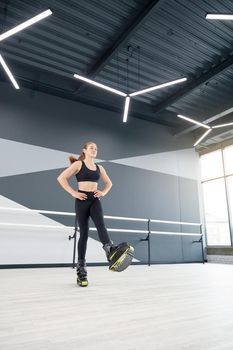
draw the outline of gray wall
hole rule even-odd
[[[25,89],[17,91],[7,84],[1,83],[0,110],[0,159],[2,166],[0,170],[0,207],[39,209],[74,212],[74,199],[60,187],[56,180],[59,173],[69,165],[67,156],[71,154],[78,155],[86,141],[94,141],[98,147],[97,163],[102,163],[113,183],[111,191],[101,200],[105,215],[123,216],[192,222],[199,222],[201,213],[199,195],[199,163],[197,155],[192,147],[193,139],[188,135],[178,138],[173,137],[166,127],[142,120],[129,117],[127,124],[122,122],[122,115],[113,112]],[[62,227],[57,229],[0,226],[0,264],[69,263],[72,259],[72,242],[67,239],[72,230],[64,230],[64,225],[72,226],[74,222],[74,217],[53,216],[38,214],[23,214],[2,210],[0,223],[55,225]],[[178,235],[151,235],[151,262],[180,262],[201,260],[201,250],[198,244],[192,244],[193,236],[182,237]],[[147,235],[138,233],[109,233],[114,242],[128,241],[135,246],[135,262],[147,262],[147,244],[139,240]],[[87,261],[95,263],[107,261],[96,231],[90,231],[87,253]],[[146,230],[147,226],[141,223],[123,222],[106,219],[106,227],[111,228],[129,228]],[[198,232],[197,227],[192,229],[188,226],[152,224],[152,230],[187,232]],[[70,182],[73,187],[78,188],[74,178]]]

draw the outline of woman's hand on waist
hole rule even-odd
[[[81,200],[85,200],[87,199],[87,195],[88,194],[84,193],[78,191],[74,191],[70,194],[75,198],[77,198]]]
[[[94,197],[98,197],[105,196],[105,193],[103,191],[97,190],[95,191],[94,192]]]

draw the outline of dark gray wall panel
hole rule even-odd
[[[187,136],[179,138],[172,137],[168,129],[159,125],[137,119],[130,118],[127,124],[122,124],[122,115],[97,108],[24,89],[17,92],[6,84],[0,84],[2,90],[0,98],[1,113],[0,118],[0,138],[6,140],[17,141],[30,147],[39,146],[49,150],[65,152],[63,164],[68,164],[67,154],[79,153],[84,142],[92,140],[98,144],[98,158],[106,170],[113,183],[113,187],[106,197],[101,199],[105,215],[127,216],[167,220],[199,222],[200,216],[198,189],[198,178],[185,178],[181,169],[177,176],[170,173],[148,170],[148,164],[151,155],[164,153],[164,163],[169,162],[168,154],[178,150],[183,150],[192,148],[193,140]],[[20,174],[0,177],[0,191],[3,199],[11,199],[14,203],[30,208],[74,212],[74,199],[60,187],[56,179],[58,175],[63,169],[64,165],[58,168],[35,171]],[[190,243],[190,238],[181,238],[179,236],[151,235],[151,256],[152,262],[172,262],[195,261],[201,260],[200,251]],[[140,238],[145,238],[146,234],[130,233],[109,233],[115,242],[128,241],[135,245],[136,259],[143,262],[147,262],[147,242],[140,242]],[[147,223],[137,223],[106,220],[106,226],[113,228],[127,228],[147,230]],[[153,224],[150,229],[154,230],[196,232],[195,228],[157,224]],[[140,158],[138,165],[133,167],[131,163],[121,164],[121,160],[139,156],[149,156],[146,160]],[[66,225],[73,225],[73,218],[53,217],[59,223]],[[90,237],[98,242],[98,236],[96,232],[90,231]],[[69,181],[73,187],[77,186],[74,178]],[[3,163],[7,156],[6,148]],[[187,166],[184,157],[183,167]],[[104,184],[100,183],[100,189]],[[48,247],[48,253],[52,247]],[[197,161],[194,156],[193,162]]]

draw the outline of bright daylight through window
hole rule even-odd
[[[211,152],[200,157],[201,165],[201,177],[204,202],[205,217],[207,237],[207,242],[208,246],[212,245],[223,246],[230,246],[231,244],[233,215],[233,161],[232,163],[233,155],[233,146],[228,146],[223,149]]]

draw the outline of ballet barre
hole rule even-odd
[[[176,221],[168,221],[164,220],[152,219],[130,217],[112,216],[104,215],[104,219],[120,220],[124,221],[128,221],[143,222],[147,223],[147,230],[123,229],[107,228],[107,231],[112,232],[121,232],[142,233],[147,234],[146,238],[141,238],[140,241],[148,243],[148,266],[152,265],[151,264],[151,257],[150,238],[151,234],[166,235],[191,236],[197,236],[200,238],[197,240],[193,240],[192,243],[196,243],[200,244],[202,253],[202,261],[204,265],[205,260],[204,256],[203,237],[203,225],[200,223],[195,223]],[[52,215],[71,216],[75,216],[75,222],[74,226],[54,225],[25,224],[2,222],[1,221],[0,226],[10,227],[11,226],[16,227],[41,228],[61,230],[74,229],[74,232],[72,236],[70,234],[68,237],[69,240],[74,239],[73,254],[73,260],[72,264],[73,268],[75,267],[76,251],[77,235],[77,231],[80,229],[77,225],[77,217],[76,213],[65,212],[59,211],[54,211],[33,209],[23,208],[18,208],[0,207],[0,211],[31,213],[48,214]],[[200,231],[199,233],[192,233],[165,231],[161,231],[151,230],[151,223],[170,224],[179,225],[198,226]],[[89,230],[92,231],[97,231],[96,227],[90,227]]]

